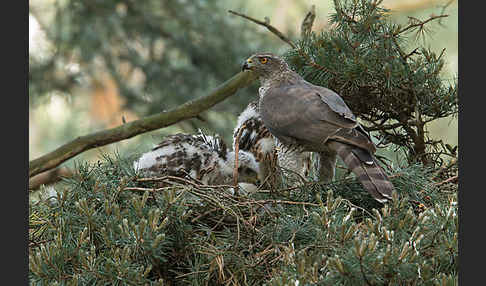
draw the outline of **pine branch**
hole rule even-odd
[[[249,85],[254,79],[251,73],[245,72],[240,72],[216,88],[207,96],[187,102],[166,112],[162,112],[142,119],[123,124],[117,127],[96,132],[85,136],[81,136],[49,153],[29,162],[29,178],[42,172],[56,167],[65,161],[85,151],[112,143],[117,142],[151,131],[172,125],[186,119],[192,118],[196,116],[200,113],[208,109],[232,95],[238,90]]]
[[[420,30],[424,28],[422,27],[427,23],[434,20],[446,17],[448,17],[448,15],[440,15],[436,16],[432,16],[428,19],[424,21],[421,21],[415,18],[410,17],[408,18],[417,22],[412,24],[411,24],[398,31],[393,34],[396,35],[397,35],[409,30],[415,28],[419,27]]]
[[[359,258],[360,270],[363,278],[366,283],[366,285],[371,286],[374,284],[371,284],[367,277],[365,273],[363,263],[361,255]]]
[[[449,0],[442,8],[440,14],[443,14],[450,4],[451,4],[457,0]],[[443,19],[441,19],[437,22],[440,24],[441,24],[441,20]]]

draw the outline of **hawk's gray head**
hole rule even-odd
[[[273,54],[269,53],[258,53],[249,57],[242,66],[242,70],[250,70],[256,73],[260,77],[268,77],[275,72],[280,72],[288,70],[289,68],[287,64],[284,60],[277,56]]]

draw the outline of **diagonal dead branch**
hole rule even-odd
[[[240,72],[222,84],[217,87],[208,95],[198,99],[192,100],[181,105],[166,112],[163,112],[124,124],[120,126],[113,128],[96,132],[85,136],[81,136],[70,142],[59,147],[53,151],[29,162],[29,178],[42,172],[56,167],[65,161],[85,151],[112,143],[128,139],[137,135],[158,129],[172,125],[186,119],[192,118],[227,98],[237,92],[237,90],[247,86],[255,79],[254,75],[249,72]]]

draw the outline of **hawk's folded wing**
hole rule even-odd
[[[321,87],[308,84],[285,86],[274,88],[269,88],[260,102],[264,107],[261,115],[264,119],[268,128],[278,137],[282,137],[284,141],[290,142],[291,141],[307,144],[321,144],[330,139],[340,141],[366,149],[373,153],[375,149],[373,144],[367,135],[354,129],[359,126],[356,118],[349,108],[339,96],[331,90]]]

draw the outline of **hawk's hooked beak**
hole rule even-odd
[[[253,64],[252,66],[253,62],[250,58],[246,60],[242,67],[242,71],[248,70],[252,70]]]

